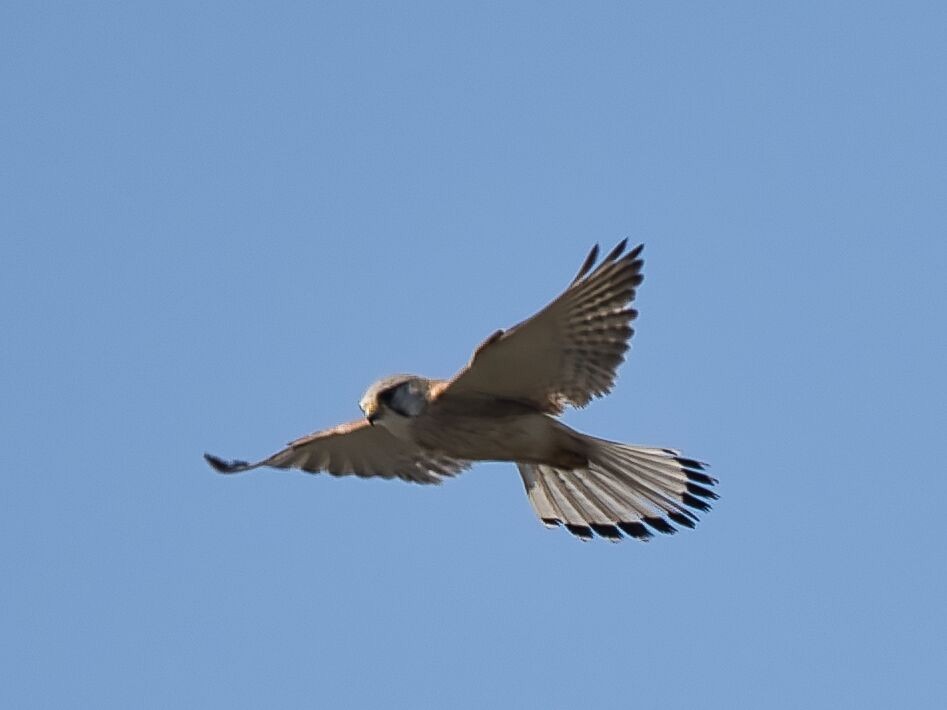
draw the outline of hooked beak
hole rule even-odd
[[[362,407],[365,418],[369,425],[373,426],[378,418],[378,407],[370,403]]]

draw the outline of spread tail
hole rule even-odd
[[[668,534],[677,532],[670,522],[693,529],[698,519],[693,511],[707,511],[711,507],[707,501],[719,498],[710,488],[718,482],[704,472],[705,464],[681,456],[675,450],[635,446],[586,437],[589,448],[589,464],[584,468],[562,469],[543,464],[517,464],[530,501],[539,518],[548,526],[564,525],[573,534],[582,539],[591,539],[594,534],[613,541],[621,539],[623,534],[645,541],[653,536],[652,530]]]

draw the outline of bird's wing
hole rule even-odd
[[[642,244],[623,255],[628,240],[624,240],[597,265],[598,245],[593,248],[569,287],[557,298],[537,314],[506,331],[497,331],[478,347],[468,365],[453,378],[437,396],[446,398],[487,396],[513,399],[529,403],[549,413],[560,413],[567,404],[580,407],[609,392],[614,383],[617,368],[624,359],[633,331],[631,324],[638,312],[629,306],[642,279]]]
[[[370,426],[365,420],[357,420],[306,436],[290,443],[287,447],[267,458],[253,463],[242,461],[227,461],[209,454],[203,456],[216,471],[223,473],[236,473],[264,466],[279,468],[294,468],[313,473],[324,471],[336,476],[353,475],[364,477],[398,478],[417,483],[438,483],[445,477],[456,475],[470,464],[424,450],[398,439],[381,426]]]

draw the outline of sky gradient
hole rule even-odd
[[[0,386],[2,707],[878,708],[943,707],[947,699],[947,612],[945,432],[947,288],[947,51],[943,3],[410,3],[169,3],[5,3],[0,9]],[[583,543],[538,524],[512,464],[484,463],[438,488],[264,470],[229,478],[212,473],[200,454],[257,459],[302,434],[354,418],[365,386],[394,371],[449,377],[488,334],[530,315],[567,285],[593,242],[609,248],[624,237],[646,244],[637,333],[613,394],[565,417],[575,428],[607,438],[675,448],[711,464],[721,498],[696,530],[644,543]]]

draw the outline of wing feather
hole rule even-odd
[[[238,460],[228,461],[209,454],[203,456],[216,471],[223,473],[236,473],[262,467],[293,468],[312,473],[324,471],[336,476],[354,475],[362,477],[398,478],[417,483],[439,483],[445,477],[453,476],[468,467],[470,463],[435,454],[398,439],[381,426],[370,426],[365,420],[358,420],[314,433],[290,443],[287,447],[269,457],[253,463]]]
[[[567,289],[557,298],[534,316],[506,331],[497,331],[477,348],[469,364],[454,377],[438,396],[442,398],[480,396],[499,397],[526,402],[548,413],[559,414],[567,404],[582,408],[596,397],[604,395],[613,387],[618,367],[623,361],[634,331],[630,324],[639,315],[630,305],[642,280],[642,244],[624,254],[628,240],[623,240],[596,265],[598,245],[593,248]]]

